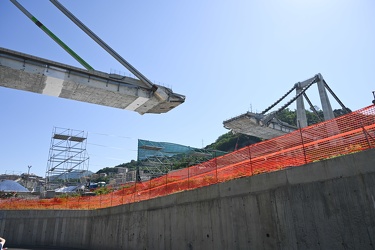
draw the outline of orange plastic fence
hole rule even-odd
[[[171,172],[161,177],[146,181],[131,184],[109,194],[89,197],[75,197],[33,200],[28,200],[13,198],[0,200],[0,209],[96,209],[120,205],[144,200],[214,184],[245,176],[250,176],[262,173],[275,171],[289,167],[296,167],[312,162],[352,153],[375,147],[375,105],[367,107],[335,119],[307,127],[282,136],[245,147],[229,154],[218,157],[197,165]]]

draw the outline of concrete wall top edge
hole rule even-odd
[[[226,197],[241,196],[273,189],[287,185],[295,185],[299,184],[323,181],[330,179],[340,178],[375,172],[375,158],[375,149],[371,149],[365,151],[330,159],[312,163],[297,167],[293,167],[283,170],[235,179],[230,181],[170,195],[149,200],[128,204],[112,208],[98,209],[96,213],[114,213],[107,210],[115,209],[119,213],[136,210],[151,210],[160,209],[177,205],[183,205],[189,203],[215,199]]]

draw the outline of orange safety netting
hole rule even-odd
[[[295,167],[317,161],[360,151],[375,147],[375,106],[373,105],[335,119],[310,126],[279,137],[248,146],[233,152],[194,166],[170,172],[164,176],[146,181],[129,184],[108,194],[88,197],[74,197],[30,200],[13,198],[0,200],[0,209],[96,209],[120,205],[149,199],[174,193],[193,189],[246,176],[250,176],[262,173],[275,171],[291,167]]]

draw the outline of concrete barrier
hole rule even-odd
[[[7,244],[18,247],[33,246],[48,246],[62,248],[91,249],[247,249],[375,249],[375,149],[362,152],[280,171],[243,178],[198,189],[179,193],[146,201],[109,208],[89,211],[40,210],[28,211],[0,211],[0,235],[7,239]]]

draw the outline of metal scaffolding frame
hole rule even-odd
[[[46,188],[51,189],[66,185],[76,185],[81,182],[81,179],[88,170],[89,162],[89,157],[86,149],[87,139],[87,135],[84,131],[55,127],[54,126],[51,138],[51,142],[46,172]]]

